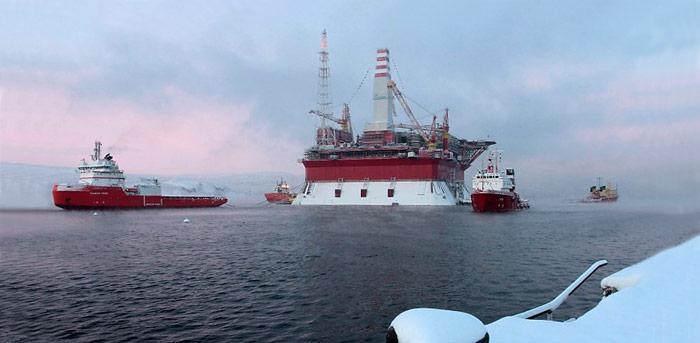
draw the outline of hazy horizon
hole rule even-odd
[[[303,175],[303,166],[296,161],[313,142],[316,119],[307,113],[316,106],[319,32],[328,30],[332,91],[335,107],[349,101],[356,132],[371,118],[371,81],[356,89],[374,61],[375,48],[391,49],[393,76],[423,122],[433,113],[449,106],[451,132],[464,139],[493,139],[504,152],[504,163],[515,168],[520,189],[565,195],[583,193],[599,176],[621,185],[621,198],[628,189],[637,197],[677,197],[690,204],[700,199],[700,155],[694,150],[700,143],[700,1],[675,1],[656,4],[631,1],[459,2],[348,2],[338,3],[241,1],[234,3],[212,1],[203,6],[193,2],[104,2],[34,3],[8,1],[0,20],[0,162],[71,167],[90,154],[94,139],[99,139],[128,174],[187,175],[275,172]],[[475,172],[478,162],[465,173],[468,181]]]

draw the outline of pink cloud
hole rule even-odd
[[[589,95],[584,99],[588,103],[598,106],[606,113],[612,117],[618,117],[629,111],[664,111],[687,107],[700,108],[700,71],[692,69],[690,70],[675,70],[671,71],[665,70],[654,73],[646,72],[635,75],[627,75],[612,82],[604,89],[599,92]]]
[[[590,77],[601,71],[599,66],[587,65],[580,63],[552,60],[550,61],[538,61],[534,63],[526,65],[518,69],[517,76],[524,89],[530,92],[543,92],[551,90],[561,85],[561,83],[573,80],[585,79]]]
[[[82,99],[70,93],[67,86],[72,81],[58,77],[59,81],[43,86],[38,83],[18,83],[0,84],[0,161],[50,165],[76,166],[80,159],[89,156],[94,139],[100,139],[127,173],[180,174],[214,174],[278,170],[301,173],[302,167],[295,161],[302,155],[303,147],[291,137],[286,136],[282,126],[271,127],[262,119],[252,117],[253,105],[224,103],[216,100],[192,96],[173,87],[164,90],[169,104],[163,108],[148,108],[124,101],[101,98],[97,99]]]
[[[700,131],[700,118],[691,118],[671,122],[647,124],[638,124],[632,123],[606,126],[597,128],[586,128],[577,130],[574,135],[575,139],[580,143],[595,145],[602,145],[623,143],[642,144],[647,144],[651,143],[658,145],[680,144],[700,141],[698,134]]]

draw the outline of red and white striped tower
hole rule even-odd
[[[388,88],[388,81],[391,80],[389,61],[389,50],[385,48],[377,50],[376,66],[374,75],[373,106],[374,120],[366,125],[365,131],[393,131],[393,119],[392,114],[394,111],[393,95]]]

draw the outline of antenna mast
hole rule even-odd
[[[327,145],[333,144],[335,139],[329,136],[326,123],[326,117],[333,117],[332,108],[332,102],[330,94],[330,87],[329,83],[330,71],[329,65],[327,33],[325,29],[322,32],[320,45],[319,58],[320,63],[319,68],[319,76],[318,93],[317,108],[316,112],[319,116],[319,122],[322,135],[320,144]]]
[[[95,141],[94,155],[92,156],[92,160],[94,161],[98,161],[100,160],[101,152],[101,145],[102,145],[100,141]]]

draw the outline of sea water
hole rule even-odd
[[[322,341],[329,342],[383,341],[386,328],[398,313],[414,307],[433,307],[469,312],[486,323],[548,302],[597,259],[608,259],[611,263],[597,272],[553,316],[557,321],[579,316],[600,301],[600,278],[700,233],[700,213],[627,208],[619,204],[590,204],[568,203],[503,214],[476,214],[468,207],[311,207],[275,206],[182,210],[99,211],[95,217],[92,211],[0,211],[0,337],[8,341],[103,340],[112,341],[155,340],[163,341],[292,342]]]

